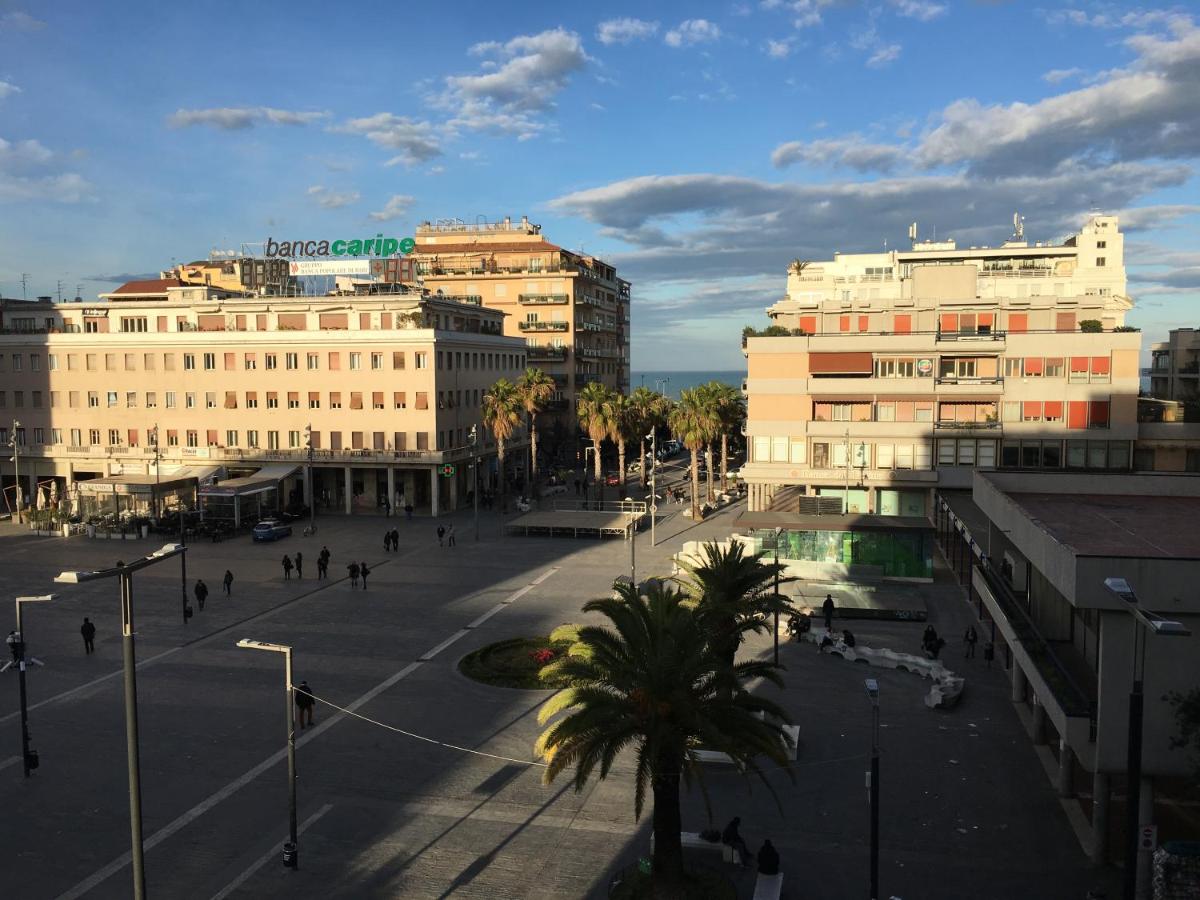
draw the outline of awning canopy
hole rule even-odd
[[[770,529],[781,528],[794,531],[879,531],[910,530],[933,531],[934,527],[927,519],[920,517],[886,516],[866,514],[823,515],[819,516],[777,511],[745,512],[735,520],[734,527],[744,529]]]
[[[279,488],[279,481],[293,474],[300,469],[300,465],[285,463],[267,464],[251,475],[224,480],[215,485],[204,486],[199,492],[201,497],[236,496],[248,496]]]
[[[873,373],[873,359],[871,351],[863,352],[818,352],[809,354],[809,372],[813,375],[869,375]]]
[[[156,491],[160,494],[182,488],[192,487],[200,481],[211,477],[221,471],[221,466],[208,466],[206,467],[180,467],[171,472],[160,473],[157,477],[153,472],[146,474],[121,474],[75,482],[76,486],[82,493],[95,494],[122,494],[152,496]]]

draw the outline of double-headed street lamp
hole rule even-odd
[[[774,532],[775,537],[774,546],[774,594],[773,601],[774,607],[773,616],[774,620],[773,637],[773,662],[775,667],[779,667],[779,605],[780,601],[779,586],[780,579],[779,574],[779,543],[783,531],[783,527],[775,527]]]
[[[22,525],[22,491],[19,472],[19,450],[18,433],[22,426],[20,422],[14,419],[12,423],[12,431],[9,445],[12,451],[11,460],[14,464],[15,500],[17,523]]]
[[[120,564],[108,569],[89,571],[64,571],[54,578],[55,583],[76,584],[110,578],[119,578],[122,628],[123,662],[131,836],[131,856],[135,900],[143,900],[145,892],[144,850],[142,832],[142,815],[136,681],[135,640],[133,601],[133,573],[185,553],[186,548],[178,544],[167,544],[154,553],[128,564]]]
[[[313,480],[313,469],[314,449],[312,441],[312,427],[310,422],[305,429],[305,439],[307,455],[307,470],[306,474],[308,487],[308,504],[310,508],[310,533],[315,535],[315,486]],[[389,504],[394,498],[388,498]]]
[[[868,778],[868,784],[870,799],[870,900],[878,900],[879,895],[878,880],[879,840],[879,727],[879,686],[876,679],[865,679],[865,688],[872,706],[872,743],[871,766]]]
[[[1110,577],[1104,580],[1106,589],[1125,603],[1125,608],[1134,618],[1133,666],[1132,683],[1129,699],[1129,717],[1127,755],[1127,805],[1125,866],[1123,877],[1123,897],[1127,900],[1134,900],[1137,895],[1139,862],[1140,788],[1142,765],[1143,693],[1146,630],[1161,637],[1189,637],[1192,631],[1179,622],[1167,619],[1143,608],[1129,583],[1124,578]]]
[[[248,639],[241,639],[236,644],[240,648],[283,653],[285,661],[285,700],[289,793],[289,838],[290,848],[285,846],[284,865],[291,868],[299,868],[297,816],[294,706],[294,687],[292,679],[292,646],[271,643]]]
[[[35,596],[15,597],[16,617],[16,629],[18,637],[17,648],[18,652],[19,694],[22,743],[22,757],[24,776],[28,778],[32,769],[38,768],[37,754],[30,749],[30,736],[28,722],[26,679],[26,652],[28,645],[22,617],[22,604],[26,603],[52,601],[54,594]]]
[[[468,443],[471,453],[473,511],[474,537],[475,541],[479,542],[479,500],[480,482],[478,470],[478,425],[473,423],[468,434]]]

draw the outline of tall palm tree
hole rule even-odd
[[[740,390],[731,385],[720,382],[712,382],[719,428],[721,447],[721,458],[720,475],[722,492],[728,492],[728,444],[730,434],[739,434],[746,417],[745,400]]]
[[[782,596],[776,597],[773,589],[776,572],[783,572],[783,567],[763,561],[762,554],[747,554],[741,542],[734,541],[724,547],[715,542],[705,543],[701,548],[698,562],[681,561],[681,565],[687,574],[681,581],[695,607],[714,652],[732,666],[745,633],[768,630],[767,617],[776,612],[782,615],[794,612],[791,602]],[[780,578],[780,584],[793,580]]]
[[[530,494],[529,484],[536,485],[537,467],[537,415],[545,410],[547,404],[553,396],[556,386],[554,379],[539,368],[529,367],[518,380],[516,385],[525,411],[527,415],[531,445],[530,464],[527,469],[526,486],[526,495]]]
[[[497,442],[501,503],[502,511],[506,512],[506,478],[505,467],[506,443],[510,439],[521,422],[523,404],[517,386],[502,377],[483,395],[483,423],[491,430]]]
[[[602,497],[603,489],[601,451],[601,445],[611,432],[611,423],[612,413],[611,404],[612,390],[599,382],[590,382],[577,394],[577,413],[580,425],[594,444],[594,474],[598,493],[598,497]]]
[[[549,699],[538,712],[539,724],[547,725],[534,748],[547,762],[546,784],[573,765],[575,790],[580,792],[598,766],[600,779],[606,778],[618,754],[627,749],[635,751],[634,817],[642,814],[648,787],[653,792],[653,879],[669,891],[681,892],[684,875],[681,843],[680,786],[704,775],[694,752],[699,745],[728,754],[742,770],[764,777],[756,758],[761,755],[780,767],[786,767],[791,741],[777,722],[788,720],[773,702],[748,694],[742,685],[757,677],[782,685],[777,670],[757,659],[730,666],[711,651],[701,620],[672,585],[653,583],[642,596],[634,585],[617,586],[618,599],[592,600],[584,606],[584,612],[598,612],[609,620],[605,625],[562,626],[551,639],[573,639],[571,650],[543,670],[543,678],[565,678],[570,685]]]
[[[711,409],[702,392],[699,388],[681,390],[680,399],[671,413],[669,422],[673,435],[690,451],[691,503],[691,515],[694,521],[699,519],[699,495],[698,454],[705,445],[709,434],[714,426]]]
[[[668,401],[662,395],[642,386],[633,391],[629,399],[629,406],[632,422],[638,436],[641,465],[641,485],[644,490],[647,485],[647,474],[645,436],[650,430],[664,423]],[[654,464],[653,459],[649,465]]]
[[[720,434],[720,407],[721,403],[720,394],[721,383],[714,380],[699,386],[698,389],[708,412],[708,426],[705,436],[704,446],[706,462],[707,501],[715,503],[713,452],[713,443]]]
[[[609,437],[618,447],[619,494],[618,500],[624,499],[626,479],[625,469],[627,440],[634,440],[636,423],[626,395],[614,392],[610,399],[610,430]]]

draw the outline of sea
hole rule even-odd
[[[681,390],[693,388],[713,380],[720,381],[740,389],[742,383],[747,373],[743,370],[683,371],[649,371],[633,370],[629,390],[636,390],[640,385],[665,394],[678,401]]]

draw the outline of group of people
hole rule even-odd
[[[197,579],[193,589],[194,596],[198,607],[200,611],[204,610],[209,591],[207,586],[203,579]],[[234,577],[231,571],[227,569],[223,577],[222,582],[225,596],[230,599],[232,595],[232,585],[234,581]]]
[[[753,855],[740,833],[740,817],[734,817],[727,825],[720,836],[723,844],[730,847],[737,852],[743,868],[748,868],[750,859]],[[779,873],[780,857],[778,852],[770,840],[766,838],[756,857],[760,875],[775,875]]]
[[[445,526],[439,525],[436,530],[439,546],[447,546],[452,547],[456,546],[456,537],[454,525],[450,524],[449,526]]]
[[[384,532],[384,545],[385,551],[394,551],[398,550],[399,537],[400,537],[398,529],[392,529]]]
[[[361,578],[362,587],[363,591],[367,589],[367,577],[371,573],[365,561],[360,563],[352,562],[347,566],[348,574],[350,578],[352,588],[357,588]]]

